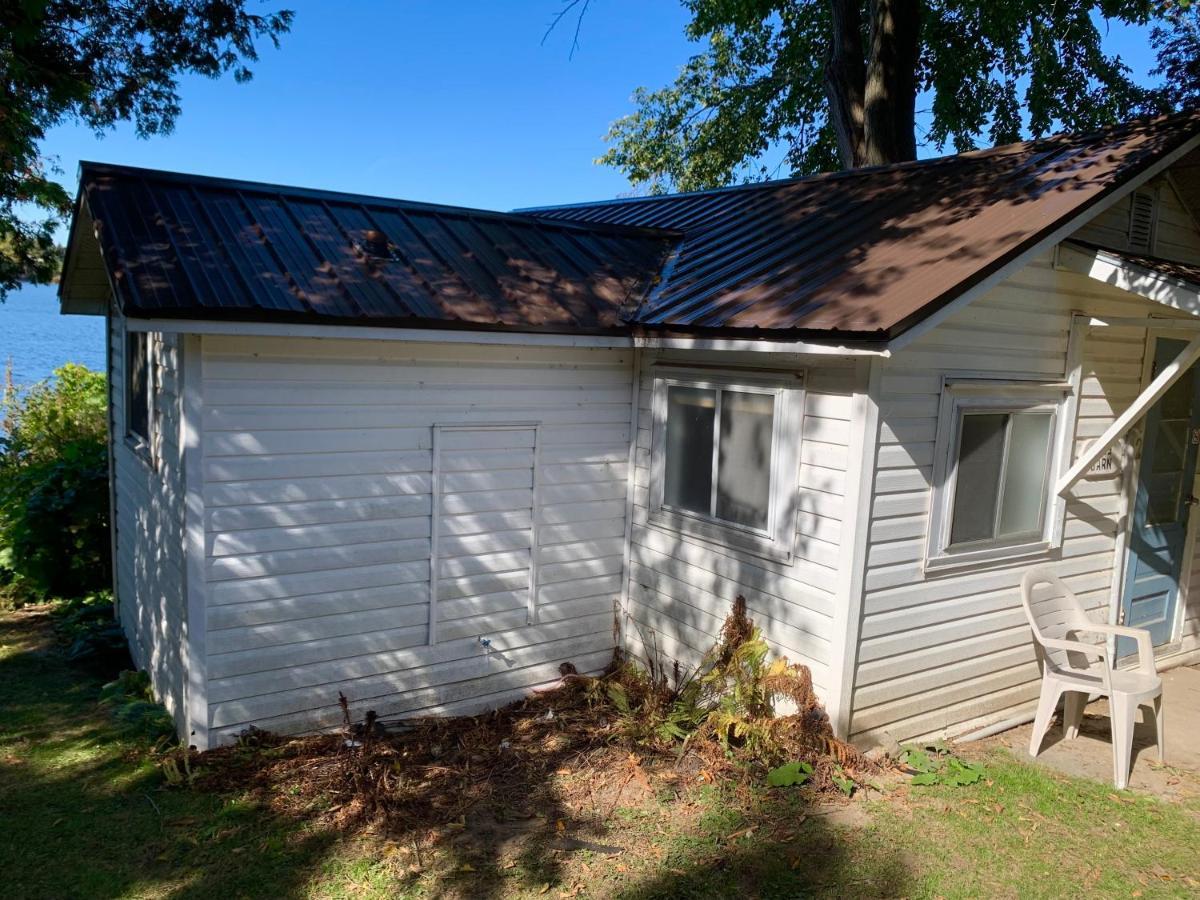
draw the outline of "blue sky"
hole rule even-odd
[[[73,182],[80,158],[497,209],[610,197],[630,190],[621,173],[592,163],[606,148],[602,138],[610,122],[633,109],[629,97],[637,85],[657,87],[672,81],[680,65],[698,49],[682,37],[687,14],[676,0],[593,0],[574,58],[569,57],[573,20],[566,22],[542,46],[541,39],[561,0],[460,0],[456,2],[342,0],[268,0],[267,8],[292,7],[297,13],[294,28],[278,51],[265,47],[251,83],[193,78],[183,81],[181,118],[174,134],[140,141],[126,125],[100,139],[77,125],[55,129],[43,147],[59,159],[65,182]],[[1153,61],[1143,34],[1118,30],[1108,42],[1143,74]]]
[[[421,0],[318,2],[302,0],[269,0],[267,8],[292,7],[298,15],[279,51],[264,48],[251,83],[193,78],[183,81],[182,115],[172,136],[139,141],[127,125],[97,140],[86,128],[62,127],[49,134],[44,150],[59,157],[65,180],[73,181],[80,158],[499,209],[610,196],[630,190],[619,172],[595,165],[608,123],[631,110],[630,95],[637,85],[665,85],[695,48],[681,34],[688,18],[680,4],[669,0],[594,0],[573,59],[569,57],[573,19],[540,43],[559,0],[425,2]]]

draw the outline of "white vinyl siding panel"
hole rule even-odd
[[[835,677],[829,670],[841,537],[852,398],[858,376],[852,363],[827,357],[792,359],[778,366],[782,371],[804,371],[805,402],[800,432],[799,463],[793,485],[798,501],[793,559],[790,563],[773,560],[648,521],[654,365],[763,366],[763,359],[745,360],[730,354],[701,355],[645,353],[641,368],[633,518],[631,532],[629,596],[624,636],[628,652],[642,659],[657,652],[669,665],[674,659],[691,666],[713,644],[737,594],[745,595],[751,617],[761,627],[773,651],[811,668],[818,692],[824,695]]]
[[[348,696],[356,717],[373,708],[380,716],[469,711],[498,704],[559,676],[558,665],[569,660],[581,671],[599,671],[611,659],[615,610],[621,592],[632,369],[632,351],[219,337],[204,339],[204,461],[209,619],[208,652],[210,717],[216,743],[251,724],[285,733],[330,727],[339,723],[338,691]],[[434,467],[433,426],[523,426],[538,422],[538,466],[534,466],[533,428],[440,429],[437,642],[429,644]],[[537,625],[528,624],[530,569],[537,566]]]
[[[1168,178],[1158,178],[1146,186],[1146,190],[1158,192],[1157,213],[1154,231],[1154,245],[1149,254],[1167,259],[1193,264],[1200,264],[1200,236],[1192,213],[1186,208]],[[1130,197],[1126,196],[1081,228],[1075,235],[1079,239],[1103,245],[1116,250],[1129,250]]]
[[[186,675],[183,644],[186,633],[186,601],[184,587],[183,532],[184,483],[180,445],[181,390],[180,339],[176,334],[148,334],[152,379],[151,432],[153,467],[125,441],[125,353],[124,324],[118,313],[109,318],[111,357],[109,390],[114,422],[113,463],[118,610],[135,665],[150,675],[155,695],[169,710],[182,732],[184,728]]]
[[[943,376],[968,374],[1005,379],[1062,379],[1065,375],[1071,311],[1141,317],[1162,308],[1079,275],[1054,270],[1047,254],[883,364],[880,401],[881,443],[877,450],[860,647],[855,679],[851,734],[866,744],[889,736],[900,741],[962,730],[1015,713],[1036,700],[1040,678],[1019,594],[1019,580],[1029,565],[1048,565],[1068,582],[1098,619],[1109,614],[1123,475],[1082,479],[1068,496],[1063,547],[1036,559],[980,566],[953,573],[923,573],[939,397]],[[1091,328],[1083,341],[1081,394],[1073,455],[1077,456],[1137,396],[1146,346],[1144,329]]]
[[[494,428],[435,426],[434,466],[433,572],[429,630],[431,643],[479,632],[481,624],[490,629],[534,623],[536,584],[534,548],[538,546],[536,506],[537,484],[537,426]]]

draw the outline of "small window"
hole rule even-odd
[[[1059,537],[1056,522],[1060,507],[1051,489],[1057,465],[1057,433],[1064,388],[1056,385],[991,385],[984,383],[956,384],[945,388],[939,427],[934,512],[930,530],[929,566],[941,562],[1001,558],[1048,549]]]
[[[126,434],[137,443],[148,447],[150,443],[150,409],[152,392],[148,334],[144,332],[127,332],[125,377],[126,383]]]
[[[798,379],[786,375],[784,381],[682,371],[655,380],[654,493],[655,522],[749,548],[770,550],[774,555],[791,555],[789,535],[795,489],[795,446],[799,438],[790,424]]]

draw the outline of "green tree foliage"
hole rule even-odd
[[[683,0],[692,17],[686,33],[705,48],[686,62],[674,84],[657,90],[637,89],[635,112],[615,122],[607,136],[612,146],[599,161],[623,170],[633,183],[653,192],[710,188],[742,181],[907,160],[917,155],[915,98],[930,96],[929,127],[921,143],[959,152],[1059,130],[1087,130],[1142,113],[1164,110],[1195,99],[1200,91],[1200,44],[1195,5],[1189,1],[1108,0],[1048,3],[1030,0]],[[1101,46],[1106,28],[1153,24],[1160,71],[1168,86],[1154,90],[1141,85],[1125,62]]]
[[[1153,27],[1150,41],[1157,53],[1158,66],[1152,74],[1160,76],[1163,84],[1159,92],[1167,106],[1175,108],[1200,104],[1200,5],[1193,0],[1177,0],[1165,3],[1162,19]]]
[[[106,376],[72,363],[57,369],[51,381],[39,383],[21,394],[9,384],[3,397],[3,427],[0,431],[0,583],[7,582],[21,595],[72,597],[107,588],[110,584],[109,514],[106,439]]]
[[[248,12],[249,0],[0,0],[0,181],[0,299],[23,278],[46,282],[58,273],[53,234],[70,210],[71,195],[53,179],[53,163],[39,149],[48,129],[75,120],[101,132],[122,121],[131,121],[142,137],[170,132],[180,112],[178,77],[186,72],[216,77],[229,72],[240,82],[252,77],[248,65],[257,59],[256,42],[265,38],[275,44],[293,21],[291,11],[257,14]]]

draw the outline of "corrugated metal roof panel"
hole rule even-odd
[[[671,329],[723,329],[837,333],[865,337],[891,337],[948,302],[1165,155],[1197,136],[1200,116],[1188,113],[1114,128],[1084,137],[1064,136],[934,160],[688,194],[645,197],[522,211],[549,219],[670,228],[684,233],[669,274],[650,294],[635,316],[639,325]]]
[[[876,341],[896,336],[960,295],[1167,156],[1200,141],[1200,112],[1123,125],[1083,137],[1064,136],[935,160],[716,190],[502,213],[84,163],[81,194],[100,231],[100,246],[126,312],[134,316],[224,317],[578,332],[644,330]],[[372,233],[386,240],[384,250],[370,249]]]
[[[101,247],[128,316],[281,317],[364,323],[429,324],[563,331],[605,331],[618,329],[646,295],[678,235],[648,228],[549,222],[532,217],[84,163],[80,190],[99,231]],[[368,253],[370,231],[386,235],[387,255]]]

